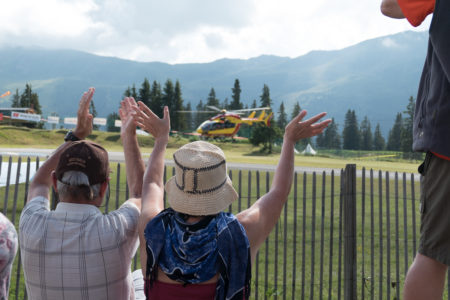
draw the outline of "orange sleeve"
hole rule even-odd
[[[435,0],[398,0],[398,3],[404,15],[411,24],[415,27],[419,26],[423,21],[429,14],[433,13],[435,5]]]

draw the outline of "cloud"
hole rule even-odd
[[[388,37],[382,40],[382,45],[387,48],[389,48],[398,47],[399,45],[392,39]]]
[[[295,57],[306,53],[312,50],[339,49],[367,39],[412,29],[405,20],[392,20],[381,15],[378,1],[359,1],[349,0],[333,1],[319,0],[304,2],[293,0],[233,0],[221,1],[199,0],[168,0],[164,1],[148,0],[45,0],[36,1],[17,0],[6,2],[0,12],[2,23],[0,30],[0,46],[38,46],[52,48],[69,48],[97,54],[142,61],[162,61],[171,63],[192,62],[206,62],[226,57],[231,58],[249,58],[264,54]],[[428,28],[426,22],[420,29]]]

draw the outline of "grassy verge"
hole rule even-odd
[[[319,150],[318,155],[314,156],[309,156],[297,155],[295,165],[300,166],[337,169],[344,168],[348,163],[356,164],[358,169],[362,168],[395,172],[417,173],[418,160],[405,160],[401,158],[401,154],[396,152],[374,151]],[[0,126],[0,147],[9,148],[9,147],[28,148],[57,148],[61,143],[67,130],[43,130],[9,126]],[[253,146],[247,142],[241,141],[233,143],[229,142],[216,142],[212,142],[222,148],[226,155],[228,161],[240,163],[267,164],[276,165],[279,159],[279,147],[275,147],[275,153],[269,155],[265,153],[261,153],[258,147]],[[103,145],[108,151],[123,151],[119,133],[115,133],[98,131],[95,131],[87,138]],[[170,138],[166,155],[168,159],[172,158],[173,152],[181,146],[191,141],[195,140],[195,138],[188,139],[178,136],[174,136]],[[138,136],[139,143],[145,158],[150,154],[153,146],[153,139],[148,136]]]

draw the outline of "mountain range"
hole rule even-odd
[[[170,64],[158,62],[139,62],[110,57],[104,57],[72,50],[53,50],[38,48],[27,48],[5,47],[0,49],[0,94],[8,90],[14,93],[17,88],[22,92],[26,83],[31,83],[34,91],[38,93],[44,116],[54,112],[63,117],[74,116],[81,93],[91,86],[97,87],[94,99],[99,118],[117,110],[125,89],[135,84],[138,89],[145,78],[164,84],[167,79],[180,80],[185,105],[190,102],[193,109],[201,98],[204,103],[211,88],[215,89],[217,97],[222,101],[226,98],[231,99],[231,89],[236,78],[240,81],[242,102],[250,106],[255,98],[258,102],[264,83],[269,86],[275,112],[283,101],[288,115],[297,100],[301,107],[308,110],[310,114],[327,111],[329,117],[334,117],[341,131],[347,109],[354,109],[359,121],[368,116],[373,128],[379,123],[384,134],[391,128],[396,114],[405,110],[409,97],[416,95],[427,46],[428,33],[408,31],[368,40],[343,49],[330,51],[316,51],[294,58],[265,55],[249,59],[222,59],[208,63]],[[0,100],[0,107],[10,106],[12,96]]]

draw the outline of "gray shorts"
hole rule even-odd
[[[450,160],[442,159],[428,152],[423,163],[419,168],[419,171],[422,175],[420,183],[421,191],[420,201],[421,223],[421,234],[419,248],[419,253],[450,266]]]

